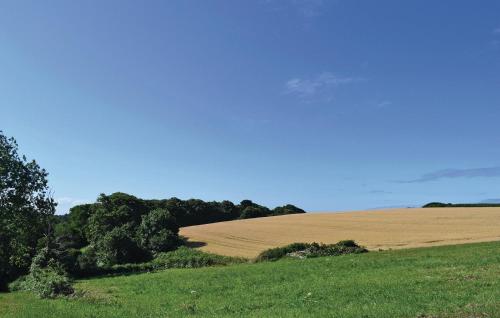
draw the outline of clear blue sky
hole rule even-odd
[[[248,198],[271,207],[289,202],[309,210],[346,210],[386,206],[415,205],[431,201],[471,202],[500,198],[500,1],[323,1],[317,0],[271,1],[24,1],[0,1],[0,129],[17,139],[23,153],[36,160],[50,172],[50,184],[60,204],[59,214],[75,203],[95,200],[99,193],[126,192],[145,198],[179,197],[238,201]]]

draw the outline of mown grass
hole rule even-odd
[[[301,260],[283,260],[269,263],[241,264],[231,266],[194,269],[171,269],[159,272],[115,277],[106,277],[79,281],[75,286],[81,296],[74,298],[50,300],[41,300],[29,294],[20,292],[0,295],[0,316],[5,317],[239,317],[459,317],[500,317],[500,242],[486,243],[380,252]]]

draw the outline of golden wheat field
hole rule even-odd
[[[370,249],[391,249],[500,240],[500,208],[416,208],[330,213],[311,213],[242,220],[233,221],[186,227],[181,229],[180,234],[188,238],[189,242],[205,251],[230,256],[255,257],[263,250],[296,242],[311,242],[334,243],[340,240],[352,239]]]

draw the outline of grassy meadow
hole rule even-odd
[[[0,317],[121,317],[306,317],[500,317],[500,242],[483,243],[375,252],[363,254],[300,260],[290,260],[194,269],[171,269],[153,273],[97,278],[79,281],[75,285],[78,296],[73,298],[39,299],[29,293],[17,292],[0,294]]]

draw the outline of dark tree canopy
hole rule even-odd
[[[48,173],[33,160],[29,162],[25,156],[18,155],[18,146],[14,138],[7,138],[0,130],[0,288],[4,288],[7,282],[26,272],[30,265],[32,257],[35,255],[38,242],[44,235],[49,233],[48,222],[54,213],[56,204],[50,195],[47,180]]]
[[[101,194],[95,203],[72,207],[68,216],[59,217],[60,223],[55,227],[58,238],[65,246],[75,249],[84,249],[83,254],[79,256],[77,261],[80,267],[92,269],[96,266],[110,266],[117,264],[141,262],[154,256],[159,253],[172,250],[182,243],[179,237],[179,227],[241,219],[300,213],[306,212],[290,204],[276,208],[272,210],[248,200],[243,200],[238,206],[227,200],[220,202],[212,201],[208,202],[197,199],[182,200],[174,197],[169,199],[159,200],[144,200],[128,194],[118,192],[110,195]],[[67,251],[69,256],[75,255],[75,251]],[[71,268],[76,266],[67,265]]]

